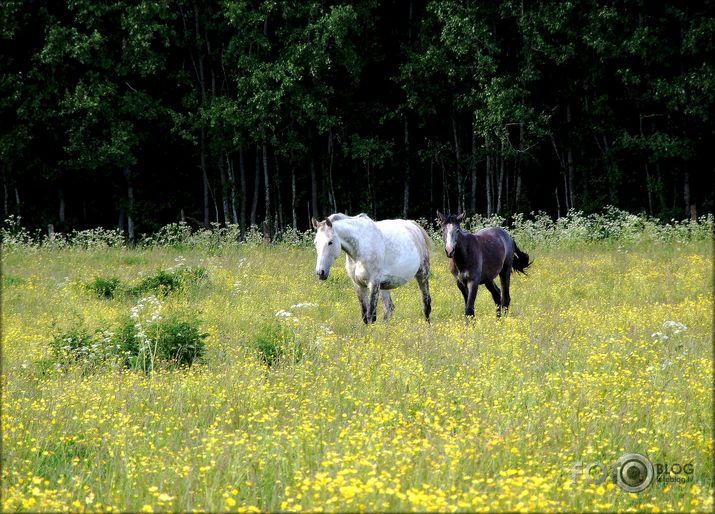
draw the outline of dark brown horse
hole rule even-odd
[[[520,250],[510,235],[502,228],[483,228],[475,234],[461,229],[460,224],[464,218],[465,213],[455,216],[437,211],[443,230],[443,237],[450,270],[455,277],[465,302],[465,316],[474,316],[474,307],[478,286],[483,283],[490,292],[497,307],[497,317],[501,316],[502,308],[507,314],[510,303],[510,277],[513,269],[525,274],[525,269],[531,264],[528,254]],[[496,276],[499,275],[503,293],[495,283]]]

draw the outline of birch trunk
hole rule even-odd
[[[410,162],[409,127],[407,117],[404,118],[404,132],[405,156],[405,175],[403,189],[403,218],[408,218],[410,195],[410,174],[411,176]],[[411,3],[410,5],[410,12],[411,10]]]
[[[228,183],[226,177],[226,172],[223,160],[223,156],[220,156],[218,160],[219,178],[220,178],[221,194],[222,211],[224,223],[227,224],[231,222],[230,212],[228,195]],[[217,221],[221,221],[218,218],[217,216]]]
[[[226,159],[228,171],[228,176],[230,188],[231,212],[231,220],[234,225],[238,224],[238,218],[237,195],[235,176],[234,161],[233,157],[230,157],[228,153],[226,153]]]
[[[503,147],[503,143],[500,144],[499,167],[499,171],[497,181],[497,197],[496,212],[497,214],[501,212],[502,204],[503,182],[504,176],[504,162]]]
[[[461,149],[459,141],[456,117],[453,111],[452,116],[452,128],[455,148],[457,183],[457,209],[460,213],[465,211],[463,203],[464,199],[462,175],[461,170]]]
[[[492,158],[489,146],[488,141],[485,137],[485,145],[487,150],[486,161],[486,190],[487,212],[487,216],[491,216],[493,212],[493,189],[492,191],[493,179]]]
[[[292,223],[293,230],[297,230],[297,224],[296,201],[296,184],[295,169],[293,166],[291,169],[291,203]]]
[[[476,203],[477,189],[477,159],[476,155],[477,151],[476,146],[476,136],[474,132],[474,127],[472,127],[471,134],[471,149],[470,172],[470,184],[471,188],[470,195],[470,210],[472,214],[476,214],[476,209],[477,201]]]
[[[310,163],[311,189],[311,197],[312,217],[318,218],[318,204],[317,185],[317,181],[314,157],[311,152]]]
[[[257,208],[259,192],[260,180],[260,161],[259,146],[260,145],[256,144],[255,155],[255,165],[254,184],[251,208],[250,217],[250,225],[255,227],[257,219]]]
[[[242,146],[239,150],[239,163],[240,185],[241,196],[240,199],[240,228],[241,234],[244,234],[246,226],[246,216],[247,194],[245,163],[245,156]]]
[[[262,146],[263,167],[265,194],[264,192],[265,206],[265,219],[264,223],[267,223],[266,231],[269,239],[271,235],[271,217],[270,184],[268,166],[268,149],[266,140],[264,136]]]
[[[277,222],[276,233],[282,230],[284,226],[283,207],[281,186],[282,184],[279,165],[279,158],[274,146],[273,157],[274,155],[274,179],[275,191],[277,202]]]
[[[65,221],[65,206],[66,208],[64,190],[61,186],[58,190],[59,204],[58,213],[59,223],[64,225]]]
[[[567,137],[567,159],[568,181],[569,201],[571,209],[575,208],[574,177],[575,174],[574,169],[573,154],[572,147]],[[571,132],[571,112],[570,103],[567,103],[566,109],[567,119],[567,125]]]
[[[134,194],[133,185],[130,167],[125,165],[123,172],[127,189],[127,233],[129,242],[134,242],[135,238],[134,215]]]

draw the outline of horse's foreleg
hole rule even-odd
[[[422,295],[423,306],[423,310],[425,318],[428,323],[430,322],[431,308],[431,298],[429,288],[429,272],[421,271],[416,274],[416,279]]]
[[[367,315],[367,319],[366,323],[372,323],[376,322],[377,303],[380,290],[379,284],[369,284],[368,287],[369,295]]]
[[[502,305],[502,297],[501,292],[497,285],[496,285],[494,281],[489,281],[485,283],[485,287],[489,290],[496,305],[496,313],[497,317],[501,317]]]
[[[473,317],[474,315],[474,306],[477,293],[478,286],[478,282],[474,280],[470,280],[467,284],[466,288],[468,293],[467,296],[465,310],[465,315]]]
[[[503,292],[502,297],[502,307],[506,316],[509,310],[510,302],[510,284],[511,268],[500,271],[500,284],[501,282]]]
[[[466,284],[462,283],[458,278],[456,282],[456,283],[462,294],[465,303],[465,307],[466,307],[468,298],[468,290]]]
[[[395,309],[395,305],[392,301],[390,293],[386,289],[381,291],[383,306],[383,317],[384,321],[388,321],[392,313]]]

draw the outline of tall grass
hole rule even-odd
[[[512,227],[521,247],[536,259],[529,277],[513,277],[511,314],[497,322],[490,295],[480,288],[474,321],[464,321],[462,300],[438,246],[432,257],[433,322],[422,321],[419,290],[414,283],[393,291],[396,310],[391,321],[365,327],[341,257],[326,283],[313,279],[314,251],[303,242],[277,245],[208,238],[217,234],[186,232],[180,241],[155,241],[133,248],[101,242],[60,247],[41,241],[3,242],[2,502],[5,511],[107,510],[138,511],[238,510],[509,510],[711,510],[713,489],[712,350],[713,308],[711,223],[644,230],[645,239],[619,221],[604,240],[565,221],[535,227],[525,222]],[[205,270],[203,285],[161,296],[162,313],[190,313],[207,335],[202,361],[190,367],[159,367],[153,372],[101,364],[88,371],[80,362],[50,365],[54,346],[75,344],[53,338],[75,328],[78,342],[104,337],[130,316],[141,299],[129,293],[106,298],[87,292],[86,284],[95,277],[115,277],[123,284],[137,285],[142,278],[177,266]],[[641,494],[626,493],[609,481],[599,484],[572,480],[573,462],[613,464],[625,452],[640,452],[656,463],[693,463],[692,482],[654,484]]]

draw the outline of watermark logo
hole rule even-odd
[[[625,491],[630,492],[639,492],[644,490],[650,486],[654,477],[654,468],[649,459],[642,455],[637,453],[626,453],[617,460],[615,469],[616,473],[616,484]]]
[[[601,462],[596,462],[586,465],[580,461],[574,463],[572,474],[574,485],[580,478],[591,484],[602,484],[609,478],[624,491],[635,493],[645,490],[655,481],[659,483],[684,483],[693,481],[693,475],[694,467],[692,463],[683,464],[677,463],[658,463],[654,465],[647,457],[637,453],[626,453],[617,460],[614,466],[610,468]]]

